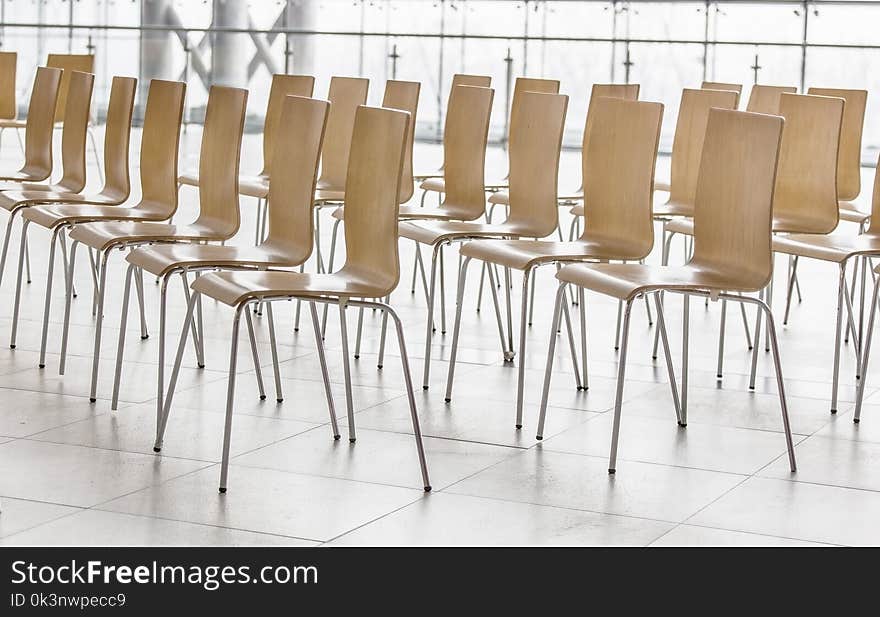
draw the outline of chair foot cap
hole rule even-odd
[[[541,435],[536,435],[536,440],[541,441],[543,440],[543,436]]]
[[[355,443],[356,442],[356,438],[349,438],[349,442],[351,443]]]
[[[276,402],[278,403],[282,403],[284,399],[282,398],[276,398]]]
[[[613,475],[616,473],[616,469],[610,468],[608,469],[608,473],[609,475]]]
[[[353,356],[356,360],[360,358],[360,355],[358,354],[356,354]]]
[[[520,424],[516,424],[516,429],[518,430],[522,429],[522,425]]]
[[[722,379],[723,377],[724,376],[720,373],[717,373],[716,376],[717,379]]]
[[[154,446],[153,449],[154,452],[156,453],[160,453],[161,451],[161,447]]]
[[[15,349],[16,347],[16,345],[15,344],[11,344],[10,347],[10,349]]]
[[[423,385],[423,390],[426,391],[429,389],[429,386],[425,385]]]
[[[261,395],[260,398],[260,400],[265,400],[267,398],[266,395]]]
[[[225,487],[219,487],[219,492],[220,494],[224,494],[227,492],[227,488]]]
[[[859,418],[855,418],[854,417],[853,422],[856,424],[860,423],[860,419]]]
[[[337,434],[333,436],[334,440],[336,440],[336,441],[340,440],[341,436]]]
[[[428,485],[424,487],[424,492],[430,492],[432,491],[432,487],[429,485]]]
[[[837,413],[837,409],[833,408],[830,411],[831,414],[833,415]]]
[[[201,364],[197,364],[197,365],[199,369],[203,369],[205,368],[205,364],[203,363],[199,363]]]
[[[686,428],[687,426],[687,422],[678,422],[678,426],[683,427],[681,428]]]
[[[140,336],[141,340],[145,340],[149,339],[149,334],[145,335]]]
[[[95,398],[90,397],[90,403],[94,403],[98,400]]]
[[[45,364],[41,364],[43,363],[39,364],[38,366],[40,369],[44,369],[45,368]]]

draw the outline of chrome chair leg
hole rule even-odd
[[[388,317],[387,312],[383,312],[381,324],[381,330],[379,350],[377,364],[377,369],[381,370],[383,368],[384,362],[386,343],[387,327]],[[390,304],[390,293],[384,300],[385,304]]]
[[[251,348],[256,380],[257,382],[260,400],[265,400],[266,398],[261,366],[254,332],[253,321],[252,314],[248,311],[246,311],[245,316]]]
[[[654,298],[658,321],[657,323],[662,343],[674,407],[677,421],[680,426],[685,426],[682,416],[682,410],[677,383],[675,376],[674,367],[665,322],[665,318],[661,301],[658,293],[654,293]]]
[[[446,404],[451,402],[452,391],[460,331],[464,292],[466,281],[467,269],[471,261],[472,257],[465,257],[459,269],[458,282],[456,296],[456,308],[453,329],[452,346],[451,344],[445,399]]]
[[[237,307],[233,322],[231,338],[231,346],[228,377],[226,411],[222,452],[221,471],[219,493],[225,493],[227,489],[229,454],[230,449],[236,373],[237,352],[241,315],[243,311],[247,313],[247,301]]]
[[[755,328],[753,338],[753,342],[751,363],[749,389],[755,391],[756,383],[757,363],[760,344],[760,337],[762,322],[763,312],[759,310],[756,315]],[[762,290],[759,294],[759,301],[763,301],[766,290]]]
[[[580,318],[581,350],[581,366],[582,374],[581,381],[583,390],[589,390],[588,366],[587,343],[587,332],[585,302],[585,290],[579,287],[578,294],[578,299]]]
[[[510,357],[512,360],[512,351],[508,351],[502,320],[502,316],[501,309],[498,297],[498,288],[494,271],[492,264],[486,263],[487,269],[490,290],[491,290],[494,308],[495,310],[496,320],[503,357],[506,363]]]
[[[838,296],[838,300],[836,316],[835,342],[833,366],[832,394],[831,399],[831,413],[836,415],[837,411],[838,379],[839,373],[840,355],[844,298],[846,295],[846,276],[845,263],[840,268],[839,275]]]
[[[426,328],[423,379],[423,390],[429,390],[429,385],[431,354],[433,327],[433,319],[437,266],[437,255],[440,248],[440,243],[433,245],[432,250],[428,291]]]
[[[118,402],[122,368],[124,356],[124,349],[129,307],[131,282],[135,267],[132,263],[126,269],[126,274],[123,292],[123,297],[119,332],[118,336],[114,380],[111,401],[111,409],[115,411],[118,407]],[[158,423],[161,419],[161,413],[157,418]],[[186,331],[184,330],[182,336],[185,336]],[[172,386],[169,391],[174,391]]]
[[[524,389],[525,376],[528,311],[529,288],[530,278],[533,280],[534,274],[532,268],[526,268],[523,272],[522,295],[521,306],[519,352],[517,390],[516,419],[516,429],[522,429]],[[511,349],[513,345],[512,336],[512,322],[510,312],[510,295],[508,290],[508,314],[510,333],[510,342]],[[507,275],[509,279],[509,268],[506,268]]]
[[[618,362],[618,372],[615,401],[608,473],[612,474],[616,473],[616,466],[623,393],[624,389],[626,362],[630,324],[631,312],[633,300],[631,299],[625,303],[620,355]],[[684,417],[686,400],[683,395],[682,400],[682,417]]]
[[[106,294],[106,281],[108,260],[112,249],[103,251],[101,255],[100,266],[100,273],[98,289],[98,301],[96,311],[96,320],[90,393],[90,402],[94,403],[97,399],[97,385],[99,368],[103,322],[104,303]],[[161,357],[160,359],[160,371],[161,369]]]
[[[322,380],[324,385],[330,418],[332,434],[335,440],[339,440],[340,436],[331,384],[329,377],[323,340],[319,323],[316,305],[314,302],[308,302],[309,306],[317,348],[317,353],[322,374]]]
[[[270,346],[272,358],[275,384],[276,398],[276,402],[280,403],[283,402],[283,392],[280,371],[274,320],[271,303],[266,303],[266,308],[268,323],[270,338]]]
[[[772,312],[767,304],[759,303],[759,310],[765,312],[767,321],[770,343],[773,355],[777,386],[786,441],[790,465],[791,472],[795,472],[797,468],[791,431],[781,366],[781,362],[778,345],[777,334]]]
[[[162,411],[157,419],[156,433],[153,451],[159,453],[163,444],[164,436],[171,407],[188,335],[192,326],[197,292],[188,297],[186,315],[182,327],[174,362]],[[125,303],[127,306],[128,294],[126,294]]]
[[[340,324],[342,343],[342,349],[346,397],[346,402],[348,426],[349,438],[350,443],[355,443],[356,439],[354,416],[352,394],[352,390],[347,326],[347,318],[346,313],[347,303],[340,300],[339,307]]]
[[[29,221],[23,220],[20,243],[19,259],[14,300],[14,305],[10,338],[10,348],[15,350],[20,303],[21,290],[27,239],[27,234],[29,226]],[[53,235],[53,240],[50,247],[50,251],[48,271],[48,279],[51,280],[54,264],[55,235]],[[47,293],[46,300],[47,304],[44,312],[47,314],[51,300],[51,294]]]
[[[141,335],[140,333],[141,340],[145,340],[149,338],[149,335],[145,316],[144,295],[143,270],[138,267],[135,283],[139,308]]]
[[[76,249],[79,243],[74,240],[71,244],[69,252],[67,276],[67,281],[65,299],[65,307],[63,323],[59,365],[59,375],[64,375],[66,364],[67,346],[69,333],[71,306],[73,291],[73,279],[75,268]]]
[[[53,230],[50,242],[49,259],[47,271],[46,297],[44,303],[44,309],[43,322],[41,326],[41,344],[39,360],[38,364],[41,369],[45,368],[47,344],[48,344],[48,326],[50,315],[51,298],[53,286],[55,254],[55,250],[63,231],[61,227],[57,227]],[[65,281],[67,283],[67,269],[65,266],[63,270]],[[61,246],[61,252],[66,256],[65,248],[63,244]],[[21,231],[24,235],[25,230]],[[67,262],[66,258],[62,261]]]
[[[687,426],[687,407],[688,385],[689,353],[689,336],[690,294],[684,294],[683,303],[682,364],[682,376],[681,396],[680,426]]]
[[[878,299],[878,294],[880,294],[880,277],[875,282],[872,296],[863,349],[862,364],[862,375],[857,387],[857,391],[853,421],[855,423],[860,423],[860,416],[864,394],[865,384],[867,380],[867,373],[874,330],[874,323],[877,311]]]
[[[719,330],[719,335],[716,378],[721,380],[723,376],[723,367],[724,349],[726,326],[727,302],[726,300],[721,300],[721,312]]]
[[[539,417],[536,435],[536,440],[542,440],[543,438],[549,395],[550,383],[555,355],[556,341],[561,319],[562,307],[563,303],[567,302],[566,291],[568,284],[564,282],[560,282],[557,290],[550,332],[549,346],[548,350],[544,377],[542,389],[542,397],[540,406]]]

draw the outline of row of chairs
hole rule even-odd
[[[389,81],[383,108],[342,104],[356,97],[334,96],[334,85],[366,96],[366,80],[333,79],[328,102],[301,96],[271,96],[263,147],[271,151],[259,180],[266,188],[259,209],[255,248],[207,244],[231,239],[239,228],[240,151],[247,92],[214,86],[210,94],[197,179],[177,174],[176,164],[185,85],[154,80],[149,87],[141,153],[142,200],[132,207],[85,204],[71,200],[34,197],[17,207],[24,219],[13,325],[14,344],[28,224],[35,223],[53,231],[40,363],[44,366],[55,244],[60,241],[67,260],[63,364],[70,316],[76,246],[82,243],[94,251],[94,309],[97,318],[91,393],[95,400],[108,259],[113,249],[129,248],[113,400],[117,400],[131,284],[140,298],[142,339],[147,337],[143,308],[142,270],[161,276],[156,451],[160,450],[183,354],[191,337],[199,366],[205,363],[200,296],[205,295],[235,308],[221,484],[225,491],[234,394],[239,322],[245,316],[261,396],[265,397],[250,308],[265,305],[275,369],[276,398],[282,400],[271,305],[275,300],[304,299],[310,308],[335,439],[339,437],[316,304],[338,304],[341,318],[349,439],[356,439],[349,370],[346,306],[377,308],[396,323],[424,486],[430,488],[401,324],[387,300],[399,280],[398,236],[433,247],[427,323],[424,386],[428,384],[437,256],[444,245],[461,241],[456,317],[446,399],[450,401],[468,262],[475,258],[504,268],[507,294],[507,334],[504,327],[494,267],[486,267],[505,359],[514,358],[510,281],[511,269],[524,271],[519,357],[524,359],[529,288],[535,266],[555,263],[560,278],[538,432],[543,426],[557,330],[565,315],[573,360],[577,359],[565,288],[577,286],[581,313],[582,371],[575,369],[577,387],[587,387],[584,289],[607,294],[624,303],[619,381],[610,469],[614,472],[631,305],[636,298],[653,296],[679,424],[687,423],[687,355],[685,351],[681,391],[676,383],[665,329],[661,291],[685,293],[685,327],[688,297],[696,295],[757,304],[766,317],[776,365],[782,411],[792,470],[795,466],[772,317],[763,299],[738,294],[762,292],[772,274],[770,212],[774,214],[786,151],[799,151],[791,119],[776,115],[738,112],[710,103],[687,129],[700,144],[684,174],[675,164],[678,143],[674,146],[671,194],[681,176],[693,181],[694,254],[687,266],[655,268],[639,264],[653,249],[654,176],[663,105],[594,94],[590,103],[584,140],[582,197],[586,225],[579,239],[566,242],[538,241],[559,230],[557,176],[568,97],[519,80],[511,111],[508,178],[496,184],[485,183],[485,153],[493,91],[486,86],[455,84],[449,98],[442,172],[422,181],[442,181],[443,202],[436,208],[400,208],[413,195],[412,142],[419,84]],[[165,297],[171,276],[180,274],[189,304],[167,391],[164,376]],[[334,219],[345,222],[345,263],[339,271],[323,267],[316,234],[321,206],[334,206]],[[110,110],[129,110],[109,115],[105,149],[129,131],[134,85],[116,78],[111,93]],[[198,184],[200,215],[189,225],[168,224],[177,207],[177,184]],[[780,94],[780,106],[790,98],[792,109],[838,109],[838,136],[844,101],[828,97]],[[494,200],[508,210],[504,223],[475,222],[486,213],[486,190],[508,189]],[[304,265],[315,247],[316,273],[278,271]],[[521,360],[516,426],[522,427],[523,365]],[[89,75],[73,72],[70,85],[87,83]],[[833,148],[835,179],[838,148]]]

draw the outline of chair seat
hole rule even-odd
[[[26,129],[26,119],[0,119],[0,129]]]
[[[806,216],[810,213],[799,213],[795,216],[774,212],[773,217],[772,230],[776,233],[811,234],[829,234],[836,226],[836,224],[829,229],[827,222],[824,218]]]
[[[258,198],[261,199],[268,197],[269,187],[269,180],[267,176],[263,175],[239,175],[239,194]],[[197,172],[189,172],[178,176],[178,184],[198,187],[200,181]]]
[[[161,221],[167,218],[167,208],[158,205],[151,206],[145,203],[141,203],[136,207],[127,207],[116,205],[75,205],[71,204],[41,205],[28,208],[24,211],[23,218],[46,228],[51,229],[60,224],[73,224],[114,220]]]
[[[858,223],[863,223],[872,217],[870,212],[865,212],[858,208],[854,202],[850,201],[839,201],[839,217],[842,221]]]
[[[583,201],[583,193],[576,191],[568,194],[561,194],[557,196],[557,202],[561,205],[570,205],[572,202]],[[509,205],[509,191],[499,191],[492,194],[488,199],[489,203],[501,205]]]
[[[557,262],[587,260],[611,260],[636,261],[643,258],[650,250],[650,246],[640,246],[615,238],[590,237],[590,238],[567,242],[522,240],[477,240],[463,244],[460,249],[461,255],[519,270],[524,270],[542,264]]]
[[[689,217],[694,217],[694,205],[671,200],[670,200],[664,203],[653,207],[653,215],[655,218],[672,217],[678,217],[682,216]]]
[[[68,189],[60,185],[47,182],[35,182],[26,180],[16,181],[5,180],[0,182],[0,191],[51,191],[66,192]]]
[[[429,172],[417,173],[413,174],[413,180],[416,182],[422,182],[429,179],[443,178],[444,174],[443,169],[433,171]]]
[[[252,266],[257,267],[290,267],[298,265],[309,255],[295,255],[281,247],[264,244],[257,247],[243,247],[199,244],[165,244],[139,248],[131,252],[127,258],[128,262],[155,275],[160,276],[171,270],[186,267],[191,268]]]
[[[853,256],[871,254],[880,254],[880,234],[868,233],[857,235],[829,234],[796,234],[781,236],[773,236],[773,250],[780,253],[817,259],[830,262],[841,263]]]
[[[665,230],[671,233],[677,233],[692,236],[694,233],[694,226],[693,219],[689,218],[678,217],[665,223]]]
[[[462,221],[473,220],[472,213],[464,208],[459,208],[451,204],[445,204],[441,207],[400,206],[398,216],[400,220],[431,220],[454,221]],[[344,207],[338,207],[332,212],[331,217],[338,220],[344,220]]]
[[[340,203],[345,201],[345,194],[344,190],[318,189],[315,192],[314,202],[318,204],[335,203]]]
[[[660,191],[669,192],[671,188],[669,178],[655,178],[653,189],[656,191]]]
[[[33,204],[37,203],[44,204],[59,203],[85,205],[105,205],[114,206],[123,202],[127,196],[101,193],[90,195],[84,195],[67,191],[30,191],[10,192],[0,192],[0,207],[10,211],[21,205]]]
[[[383,282],[371,281],[366,278],[346,273],[344,270],[333,274],[319,274],[275,271],[210,273],[199,277],[192,285],[193,290],[231,306],[234,306],[249,298],[268,298],[292,296],[334,296],[376,298],[383,297],[389,293],[389,285]]]
[[[606,295],[622,300],[630,300],[640,294],[659,290],[756,292],[768,282],[755,277],[741,274],[736,278],[729,273],[697,265],[677,266],[673,267],[636,264],[575,264],[563,267],[557,274],[557,279]]]
[[[72,239],[95,249],[104,250],[118,244],[146,243],[152,241],[218,241],[228,239],[211,228],[201,224],[179,225],[157,222],[125,221],[101,221],[76,225],[70,233]]]
[[[442,241],[471,238],[514,237],[536,237],[534,231],[523,225],[512,225],[507,223],[497,224],[490,224],[471,222],[463,222],[429,221],[421,223],[402,222],[399,226],[399,236],[425,244],[432,245]],[[539,237],[543,237],[550,234],[544,234]]]
[[[430,178],[420,183],[419,188],[426,191],[445,193],[445,180],[442,176],[435,178]],[[508,188],[509,185],[508,180],[504,179],[485,183],[484,189],[489,192],[497,192]]]

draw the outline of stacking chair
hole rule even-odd
[[[656,296],[661,290],[684,294],[682,374],[680,398],[667,348],[667,361],[673,400],[679,425],[684,427],[687,423],[688,337],[689,297],[693,295],[756,304],[769,322],[783,424],[791,470],[796,469],[775,327],[770,309],[762,300],[730,292],[758,292],[768,284],[772,274],[771,227],[776,169],[784,120],[780,117],[712,108],[708,115],[694,205],[695,230],[694,253],[690,262],[682,266],[650,266],[638,264],[579,264],[565,266],[556,274],[561,283],[557,292],[540,411],[538,438],[543,436],[561,307],[566,301],[565,287],[573,285],[623,301],[625,306],[608,471],[615,474],[624,385],[631,312],[634,300],[641,295],[654,295],[658,314],[658,329],[665,334],[663,305]]]
[[[27,119],[24,123],[25,129],[24,164],[16,173],[0,172],[0,182],[40,182],[48,178],[52,171],[53,121],[62,73],[60,69],[39,67],[36,72],[28,109]]]
[[[862,232],[867,225],[870,213],[864,212],[855,205],[855,201],[859,196],[861,188],[861,147],[868,92],[864,90],[817,88],[810,88],[806,94],[843,98],[845,103],[840,140],[840,147],[837,165],[838,179],[838,196],[841,220],[858,223]]]
[[[11,128],[17,137],[20,149],[24,152],[24,145],[20,133],[21,123],[17,121],[18,112],[16,94],[17,53],[2,51],[0,55],[0,145],[2,145],[2,135],[7,128]]]
[[[708,90],[714,90],[733,91],[738,94],[737,101],[737,107],[739,102],[739,97],[741,96],[743,87],[742,84],[738,84],[721,82],[703,81],[701,85],[701,89]]]
[[[68,192],[42,191],[8,192],[0,193],[0,205],[12,200],[20,208],[30,204],[62,204],[75,207],[92,206],[117,206],[129,198],[130,190],[129,149],[132,117],[137,79],[117,76],[113,78],[108,108],[104,147],[104,157],[106,169],[106,180],[100,192],[90,195]],[[23,268],[26,254],[30,219],[23,217],[18,271],[10,346],[15,349]],[[50,244],[47,286],[46,309],[48,313],[51,296],[51,281],[54,268],[55,250],[58,238],[57,233],[62,228],[56,228],[56,233]],[[71,128],[72,117],[68,111],[67,131]],[[65,263],[67,258],[62,235],[62,250]],[[71,92],[75,92],[76,83],[72,82]]]
[[[313,76],[299,75],[275,74],[272,78],[267,107],[264,118],[263,137],[263,168],[257,175],[241,175],[239,179],[239,195],[257,198],[257,210],[255,238],[255,245],[259,244],[265,232],[266,220],[265,216],[266,200],[269,192],[270,168],[273,155],[275,151],[275,142],[285,98],[290,95],[305,97],[312,97],[315,80]],[[178,185],[199,187],[199,176],[196,170],[179,175]]]
[[[747,104],[746,110],[750,112],[778,115],[781,95],[785,93],[793,94],[797,93],[797,88],[792,86],[776,86],[757,84],[752,87]]]
[[[499,224],[468,222],[404,222],[400,224],[400,236],[432,247],[432,256],[430,269],[423,388],[428,390],[429,380],[436,279],[438,255],[447,244],[481,238],[543,238],[554,232],[558,224],[558,209],[556,203],[558,161],[559,157],[568,97],[563,95],[521,92],[511,118],[509,160],[514,187],[511,191],[512,198],[507,219]],[[511,331],[509,350],[504,340],[493,268],[488,269],[505,360],[510,361],[513,357]],[[510,285],[505,283],[508,311],[510,316]],[[509,270],[505,269],[505,280],[509,284]],[[546,173],[548,166],[554,173]],[[452,163],[447,159],[447,168]]]
[[[235,309],[232,326],[225,427],[219,491],[226,492],[234,402],[238,337],[241,317],[252,303],[279,301],[295,298],[309,302],[322,371],[326,371],[315,303],[329,303],[339,305],[346,391],[349,441],[356,441],[348,350],[346,307],[362,306],[381,310],[395,322],[424,489],[431,489],[422,441],[402,325],[395,311],[381,300],[392,292],[399,280],[399,260],[397,235],[399,194],[409,116],[402,111],[362,106],[357,110],[345,186],[347,223],[345,227],[346,263],[337,273],[320,274],[273,271],[209,273],[197,279],[192,287],[195,292],[191,297],[163,410],[158,438],[160,444],[170,410],[176,380],[198,296],[205,295]],[[299,224],[307,227],[308,221],[304,218]]]
[[[515,82],[509,115],[511,128],[513,124],[512,118],[523,94],[527,92],[558,94],[560,84],[558,80],[518,77]],[[431,178],[424,181],[419,187],[426,192],[431,192],[445,193],[445,182],[443,178]],[[493,181],[484,182],[486,192],[493,193],[508,188],[508,174],[504,178]]]
[[[150,83],[144,115],[139,163],[141,191],[140,200],[132,206],[116,205],[53,204],[32,206],[24,211],[23,219],[52,231],[49,254],[53,256],[58,239],[62,239],[71,227],[88,223],[116,221],[141,222],[168,220],[177,209],[177,192],[176,188],[179,142],[186,85],[181,82],[166,81],[153,79]],[[64,374],[73,282],[72,277],[76,246],[72,246],[66,278],[66,296],[59,373]],[[46,305],[42,327],[42,339],[39,364],[42,369],[45,365],[52,276],[47,277]],[[126,226],[120,223],[115,229],[120,239],[116,242],[110,242],[106,252],[108,256],[113,246],[125,247]],[[141,338],[147,338],[146,324],[143,318],[143,289],[139,278],[137,288],[141,311]],[[115,164],[108,166],[108,179],[116,174]],[[131,225],[131,229],[141,231],[141,226]],[[50,274],[53,262],[50,258]],[[106,160],[117,160],[116,156]]]
[[[62,158],[63,176],[57,183],[6,182],[0,184],[0,207],[9,213],[0,256],[0,282],[2,282],[11,234],[16,217],[23,209],[45,200],[55,201],[79,194],[84,188],[86,181],[86,165],[85,161],[86,133],[94,76],[89,73],[74,72],[69,78],[70,96],[67,103],[66,120],[62,134]]]
[[[467,268],[472,258],[523,272],[522,302],[520,328],[516,426],[521,429],[525,372],[526,330],[530,278],[534,277],[536,268],[546,265],[588,261],[639,261],[648,255],[653,247],[652,186],[663,111],[662,104],[599,97],[591,105],[592,123],[582,158],[585,202],[588,214],[584,233],[578,240],[568,242],[513,240],[477,240],[463,244],[459,253],[464,257],[458,284],[457,307],[445,401],[450,402],[459,334]],[[582,289],[579,297],[583,375],[578,385],[588,387],[586,364],[586,322],[584,310],[584,295]],[[528,182],[535,184],[534,175],[557,173],[545,158]],[[525,172],[524,168],[511,168],[511,188],[526,189],[513,174]],[[543,201],[553,196],[533,194],[524,198]],[[553,181],[540,181],[541,188],[552,189]]]
[[[682,93],[673,141],[670,165],[670,177],[668,181],[655,179],[654,190],[669,192],[670,195],[666,203],[658,207],[655,213],[655,219],[662,221],[678,216],[693,216],[693,201],[708,112],[713,107],[732,110],[738,108],[739,92],[735,90],[695,89],[684,89]],[[662,237],[665,242],[665,231]]]
[[[459,85],[482,87],[487,88],[491,87],[491,76],[460,74],[454,74],[452,80],[446,108],[447,112],[447,117],[444,121],[444,137],[446,132],[446,124],[448,121],[449,106],[453,93]],[[437,170],[433,171],[413,173],[413,180],[420,183],[430,178],[442,178],[444,174],[445,162],[445,158],[444,161]],[[424,201],[427,191],[423,191],[420,205],[424,205]]]
[[[844,101],[838,98],[811,95],[781,94],[780,114],[786,120],[779,160],[773,209],[773,234],[823,235],[831,233],[838,226],[837,187],[837,165]],[[759,311],[754,338],[750,346],[753,354],[750,387],[754,389],[760,334],[761,315]],[[694,235],[695,223],[691,220],[676,220],[667,225],[670,236],[675,233]],[[788,286],[789,291],[795,286],[797,264],[795,260],[789,269]],[[721,377],[724,323],[722,318],[722,334],[719,340],[719,358],[717,374]],[[772,283],[766,291],[768,304],[772,296]],[[787,309],[783,322],[787,323],[788,313]],[[765,349],[769,347],[769,331]],[[774,251],[776,247],[778,236],[774,241]]]
[[[95,222],[75,225],[69,237],[76,242],[70,248],[72,255],[78,242],[99,253],[97,296],[97,313],[90,395],[92,402],[96,400],[108,258],[113,250],[160,242],[223,242],[234,236],[239,227],[238,177],[247,92],[241,89],[217,86],[211,86],[200,153],[200,206],[198,216],[192,223],[181,225],[167,223],[132,221]],[[159,378],[158,397],[160,410],[163,386],[167,292],[167,276],[160,287],[159,345],[158,368]],[[69,269],[73,271],[74,261],[71,255]],[[199,356],[199,363],[204,365],[204,358]]]

